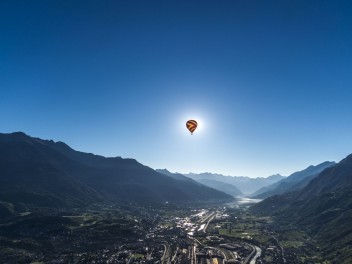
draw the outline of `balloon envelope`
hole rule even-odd
[[[196,129],[198,124],[197,123],[195,120],[188,120],[186,123],[187,130],[188,129],[191,133],[192,135],[193,133]]]

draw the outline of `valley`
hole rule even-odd
[[[154,170],[133,159],[110,158],[74,150],[64,143],[30,137],[23,133],[18,132],[10,134],[0,134],[0,263],[159,263],[167,264],[178,263],[205,264],[246,263],[319,263],[324,264],[333,263],[350,264],[352,259],[351,196],[352,154],[338,163],[326,162],[296,172],[286,178],[276,175],[265,178],[232,177],[215,174],[192,174],[193,179],[178,173],[172,173],[166,170]],[[253,187],[257,188],[252,196],[245,196]],[[233,184],[241,182],[241,191]]]
[[[208,264],[241,263],[313,263],[321,263],[314,242],[303,232],[292,227],[284,228],[275,224],[271,217],[260,217],[252,215],[248,210],[248,204],[200,207],[180,207],[173,204],[166,203],[157,207],[141,207],[136,204],[132,204],[120,207],[92,208],[82,211],[76,210],[63,212],[50,210],[35,210],[1,223],[0,228],[0,259],[5,263],[163,263],[167,264],[176,263]]]

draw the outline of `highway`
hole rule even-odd
[[[164,253],[162,257],[162,264],[168,264],[169,262],[169,251],[170,247],[169,245],[165,245],[164,243],[163,247],[164,245]]]
[[[215,213],[213,213],[209,218],[209,219],[205,226],[203,230],[204,233],[206,233],[206,230],[210,222],[214,219],[215,215]]]
[[[256,253],[253,257],[250,262],[250,264],[256,264],[256,259],[261,256],[261,252],[262,252],[261,248],[260,248],[256,246],[255,247]]]

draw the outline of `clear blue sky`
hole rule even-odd
[[[153,168],[167,168],[172,171],[185,172],[214,172],[232,175],[267,176],[277,172],[284,175],[327,160],[340,160],[352,151],[352,1],[261,1],[60,1],[19,1],[0,1],[0,133],[22,131],[32,136],[66,142],[75,149],[107,156],[118,156],[134,158]],[[184,126],[188,118],[198,119],[200,126],[192,137]]]

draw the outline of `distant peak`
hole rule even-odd
[[[333,165],[337,163],[334,161],[326,161],[320,164],[321,165],[330,164]]]
[[[165,168],[163,169],[156,169],[156,170],[160,171],[171,172],[169,171]]]
[[[72,149],[70,146],[65,143],[61,141],[56,142],[52,140],[48,141],[51,143],[53,143],[59,146],[66,147]]]
[[[0,133],[0,137],[1,141],[19,141],[26,140],[30,138],[31,137],[22,132],[14,132],[12,133]]]
[[[10,135],[19,136],[24,136],[28,137],[28,135],[23,132],[19,131],[17,132],[10,133],[12,134]]]
[[[273,179],[283,178],[287,177],[282,175],[278,173],[276,174],[274,174],[267,177],[267,179]]]
[[[321,163],[316,165],[311,165],[306,168],[307,169],[314,168],[322,166],[332,165],[337,164],[333,161],[325,161]]]
[[[155,171],[156,171],[163,174],[173,174],[165,168],[166,169],[155,169]]]

